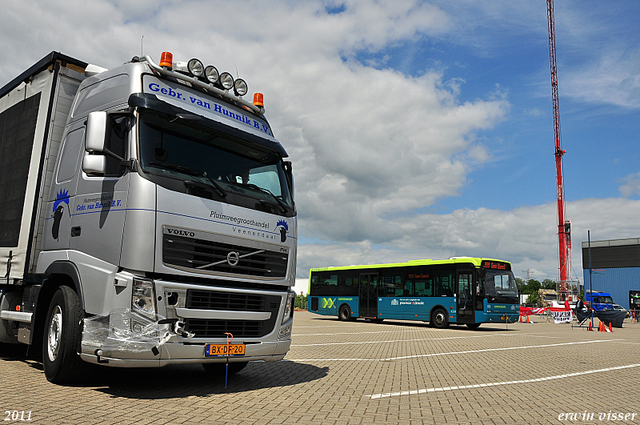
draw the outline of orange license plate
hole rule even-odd
[[[207,344],[205,347],[205,356],[208,357],[225,356],[223,357],[232,356],[244,356],[245,352],[245,344]]]

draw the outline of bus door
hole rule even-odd
[[[473,270],[469,269],[465,270],[463,269],[457,271],[457,298],[456,296],[457,304],[457,323],[475,323],[474,300],[475,295],[474,287]]]
[[[360,274],[359,281],[360,282],[359,289],[359,313],[360,317],[373,318],[377,318],[378,314],[378,300],[377,295],[378,273],[374,274]]]

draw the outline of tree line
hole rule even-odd
[[[530,296],[527,299],[526,304],[538,304],[538,290],[543,289],[556,290],[557,283],[550,279],[546,279],[541,282],[534,279],[530,279],[525,282],[522,278],[516,278],[516,283],[517,283],[520,294],[525,294]]]

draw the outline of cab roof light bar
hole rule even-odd
[[[263,115],[265,111],[262,94],[257,92],[254,96],[254,102],[251,103],[241,98],[248,93],[248,85],[243,79],[234,79],[232,75],[226,72],[220,73],[214,66],[210,65],[205,67],[200,60],[193,58],[186,63],[182,62],[173,62],[173,55],[169,52],[162,52],[160,65],[155,63],[150,56],[146,55],[140,59],[151,67],[153,71],[163,76],[167,76],[182,80],[203,89],[214,93],[226,99],[239,104],[245,108],[259,115]],[[259,101],[256,100],[259,94]],[[233,94],[229,92],[233,89]]]

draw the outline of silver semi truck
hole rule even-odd
[[[180,363],[201,363],[207,371],[239,371],[250,361],[281,361],[290,347],[295,294],[292,290],[296,270],[297,226],[291,165],[264,115],[263,96],[256,92],[253,103],[246,101],[247,83],[196,59],[179,63],[166,51],[157,65],[148,55],[108,70],[54,51],[0,89],[0,344],[27,344],[30,355],[41,353],[46,378],[53,383],[66,383],[78,377],[87,362],[116,367],[156,367]]]

